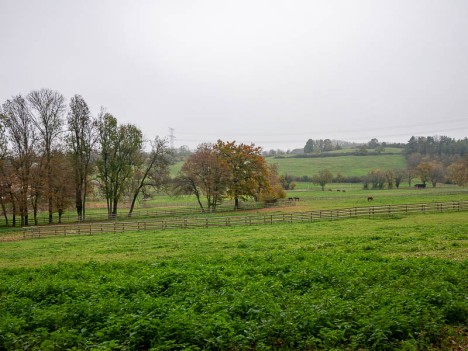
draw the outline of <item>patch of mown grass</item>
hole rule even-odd
[[[398,219],[357,219],[301,224],[194,230],[173,230],[164,232],[53,238],[1,244],[0,271],[0,349],[153,349],[157,350],[194,349],[326,349],[347,350],[370,349],[380,350],[443,349],[445,344],[468,320],[468,223],[463,212],[446,214],[412,216]]]

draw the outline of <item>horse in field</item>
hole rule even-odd
[[[367,199],[367,201],[373,201],[374,200],[372,196],[369,196]]]

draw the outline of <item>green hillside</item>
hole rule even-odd
[[[392,154],[388,155],[352,156],[325,157],[309,158],[296,158],[292,157],[284,158],[267,158],[267,162],[272,163],[276,163],[280,174],[287,174],[295,176],[311,176],[323,169],[329,169],[335,175],[340,172],[343,176],[361,176],[366,174],[375,169],[388,170],[398,168],[406,168],[405,157],[401,154]]]
[[[386,150],[385,154],[379,155],[356,156],[352,155],[328,157],[316,157],[306,158],[288,157],[280,158],[266,157],[267,163],[277,163],[280,174],[287,174],[295,176],[311,176],[323,169],[329,169],[335,176],[338,172],[345,176],[360,176],[365,175],[369,172],[377,168],[385,170],[400,168],[406,168],[406,162],[404,157],[401,152],[401,149],[391,148]],[[171,166],[171,175],[176,176],[184,163],[180,161]],[[334,154],[352,152],[351,149],[330,152]]]

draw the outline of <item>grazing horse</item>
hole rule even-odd
[[[426,184],[417,184],[414,186],[418,189],[422,189],[426,188]]]
[[[374,200],[372,196],[370,196],[366,199],[369,201],[373,201]]]
[[[346,192],[347,191],[343,189],[342,192]]]
[[[301,199],[298,197],[294,197],[295,202],[296,201],[299,201]]]

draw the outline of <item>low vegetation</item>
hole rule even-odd
[[[262,349],[411,350],[422,349],[445,350],[466,345],[466,324],[468,320],[467,272],[468,224],[464,213],[419,215],[403,218],[365,220],[361,219],[262,227],[188,230],[45,239],[3,243],[0,261],[0,349],[68,349],[121,350],[152,349],[157,350],[192,349]]]

